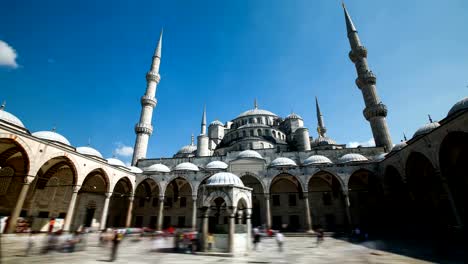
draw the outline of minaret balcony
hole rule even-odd
[[[360,75],[356,80],[356,85],[361,89],[369,85],[375,85],[376,83],[376,76],[372,71],[368,71],[363,74]]]
[[[382,103],[380,103],[375,105],[367,107],[363,110],[363,114],[366,119],[366,120],[370,120],[371,118],[378,117],[386,117],[387,115],[387,107]]]
[[[157,99],[153,97],[145,95],[141,97],[141,104],[144,106],[149,105],[153,107],[155,107],[157,103]]]
[[[350,60],[354,63],[358,60],[362,58],[367,58],[367,49],[363,46],[357,46],[357,47],[353,49],[349,52],[349,56]]]
[[[141,123],[137,123],[135,127],[135,131],[137,134],[140,133],[147,134],[151,135],[153,131],[153,126],[150,124]]]
[[[159,83],[160,79],[160,75],[156,72],[151,72],[151,71],[146,74],[146,79],[149,83],[149,81],[153,81],[157,83]]]

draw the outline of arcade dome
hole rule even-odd
[[[278,157],[270,163],[270,167],[296,167],[297,165],[292,159],[284,157]]]
[[[237,155],[237,159],[243,159],[250,158],[263,159],[263,158],[258,152],[251,150],[246,150],[241,152]]]
[[[179,164],[174,168],[174,171],[199,171],[199,169],[195,164],[188,162],[184,162]]]
[[[3,106],[1,109],[0,107],[0,120],[7,122],[20,127],[25,128],[25,127],[21,120],[12,114],[4,110]]]
[[[243,183],[239,177],[232,173],[226,172],[219,172],[207,179],[206,185],[212,186],[217,185],[232,185],[244,187]]]
[[[108,164],[116,166],[126,167],[126,166],[121,160],[114,158],[108,158],[107,160]]]
[[[434,129],[440,126],[441,125],[437,122],[432,122],[427,124],[426,124],[421,127],[414,133],[413,138],[417,137],[418,136],[424,135],[430,132]]]
[[[224,170],[228,168],[228,164],[224,163],[226,162],[218,161],[210,161],[205,167],[206,169],[211,170]]]
[[[34,136],[45,140],[57,142],[67,145],[71,145],[69,141],[63,136],[53,131],[39,131],[31,134]]]
[[[78,153],[83,154],[89,156],[93,156],[101,158],[103,158],[103,157],[101,153],[95,149],[88,146],[83,146],[81,147],[77,147],[76,150]]]
[[[461,110],[466,109],[468,108],[468,97],[466,97],[464,98],[453,105],[451,109],[449,111],[447,115],[448,116],[449,116]]]
[[[346,154],[344,155],[339,159],[340,163],[360,162],[367,161],[369,160],[361,154],[353,153],[349,153],[351,154]]]
[[[166,165],[158,163],[159,164],[154,164],[144,169],[145,172],[159,172],[166,173],[170,172],[170,169]]]
[[[304,166],[314,165],[323,164],[331,164],[332,162],[330,159],[325,156],[321,155],[313,155],[304,160],[303,165],[304,163]]]
[[[141,173],[144,171],[139,168],[134,166],[130,166],[128,167],[132,173]]]

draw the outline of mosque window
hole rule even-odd
[[[254,118],[250,118],[249,121],[249,123],[254,123]]]
[[[274,206],[280,206],[280,196],[278,195],[272,195],[273,205]]]
[[[276,133],[277,132],[273,131],[272,132],[273,137],[276,137]]]
[[[295,206],[297,205],[296,194],[289,194],[288,199],[288,205],[291,206]]]
[[[257,131],[258,136],[262,136],[262,131],[263,130],[259,129]]]
[[[257,123],[261,124],[262,123],[262,119],[260,118],[261,117],[257,118]]]

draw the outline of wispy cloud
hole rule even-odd
[[[352,141],[354,142],[349,142],[347,145],[347,147],[351,148],[355,148],[359,146],[364,147],[373,147],[375,146],[375,142],[373,138],[370,138],[369,140],[362,142]]]
[[[118,142],[114,144],[118,145],[116,146],[118,147],[114,149],[114,154],[118,156],[124,157],[128,157],[132,156],[133,152],[133,147],[129,146],[126,145],[120,142]]]
[[[1,40],[0,41],[0,66],[5,66],[11,68],[18,68],[19,65],[16,63],[17,54],[14,48],[12,47],[7,43]]]

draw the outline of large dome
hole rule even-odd
[[[167,166],[163,164],[157,163],[158,164],[154,164],[144,169],[145,172],[159,172],[166,173],[170,172],[170,170]]]
[[[277,115],[267,110],[260,109],[256,108],[249,110],[242,113],[238,116],[235,118],[239,118],[249,116],[263,115],[272,116],[277,116]]]
[[[21,120],[12,114],[4,110],[3,108],[4,107],[0,108],[0,120],[7,122],[20,127],[25,128],[25,127]]]
[[[414,133],[413,138],[426,134],[430,132],[434,129],[440,126],[441,125],[437,122],[432,122],[427,124],[426,124],[421,127]]]
[[[451,109],[449,111],[447,116],[449,116],[459,111],[464,109],[468,109],[468,97],[466,97],[464,98],[453,105]]]
[[[297,165],[292,159],[284,157],[278,157],[270,163],[270,166],[273,167],[296,167]]]
[[[252,150],[246,150],[241,152],[237,155],[237,159],[251,158],[262,159],[264,158],[257,152]]]
[[[314,165],[321,164],[331,164],[332,162],[330,159],[325,156],[321,155],[313,155],[304,160],[304,163],[303,161],[304,166]]]
[[[31,134],[33,136],[50,141],[53,141],[68,145],[71,145],[69,141],[63,136],[53,131],[39,131]]]
[[[360,162],[367,161],[369,160],[361,154],[353,153],[349,153],[351,154],[346,154],[344,155],[339,159],[340,163]]]
[[[174,168],[174,171],[199,171],[199,169],[195,164],[188,162],[184,162],[179,164]]]
[[[206,184],[211,186],[216,185],[232,185],[245,187],[243,183],[239,177],[232,173],[226,172],[219,172],[210,177],[207,181]]]
[[[107,160],[108,164],[116,166],[126,167],[126,166],[121,160],[114,158],[108,158]]]
[[[210,161],[205,167],[206,169],[211,170],[224,170],[228,168],[228,164],[222,161]]]
[[[76,150],[77,152],[85,155],[99,157],[99,158],[103,158],[102,154],[100,152],[93,148],[87,146],[83,146],[81,147],[77,147]]]

